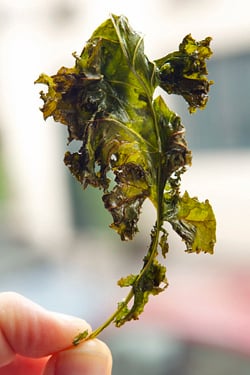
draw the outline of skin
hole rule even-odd
[[[87,330],[91,333],[91,328],[85,321],[78,318],[63,315],[48,311],[33,302],[18,294],[11,292],[0,293],[0,375],[81,375],[111,375],[112,361],[110,350],[103,342],[97,339],[88,340],[76,346],[72,346],[72,340],[78,333]]]

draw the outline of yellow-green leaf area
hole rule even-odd
[[[199,202],[197,198],[190,198],[186,191],[183,196],[179,201],[178,206],[178,211],[177,218],[179,222],[181,222],[184,227],[193,227],[193,236],[192,241],[186,239],[187,249],[188,252],[198,252],[202,251],[204,252],[213,253],[214,246],[216,239],[216,223],[215,216],[213,212],[212,208],[208,200],[204,202]]]

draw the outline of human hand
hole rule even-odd
[[[75,347],[72,346],[72,339],[80,332],[87,330],[91,333],[91,328],[84,320],[47,311],[38,305],[18,294],[11,292],[0,293],[0,375],[92,375],[111,375],[112,360],[111,354],[107,346],[99,340],[95,339],[84,342]]]

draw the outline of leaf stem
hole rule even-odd
[[[88,340],[91,339],[95,338],[107,327],[111,324],[120,313],[124,307],[124,306],[129,305],[128,304],[134,296],[134,292],[132,286],[131,289],[127,296],[123,301],[123,302],[107,320],[93,331],[92,333],[85,338],[85,336],[81,339],[82,334],[83,333],[81,333],[75,337],[73,342],[77,343],[77,344],[86,339]],[[161,228],[161,224],[158,219],[157,219],[155,227],[156,229],[156,233],[155,233],[153,242],[152,242],[148,251],[149,258],[147,261],[144,265],[135,281],[138,282],[138,281],[144,274],[150,266],[154,259],[156,255],[158,246],[160,229]]]
[[[131,289],[127,296],[123,302],[122,306],[119,307],[106,321],[92,332],[88,337],[88,339],[92,339],[96,337],[108,326],[115,320],[116,316],[120,313],[124,306],[125,305],[127,305],[133,297],[134,294],[132,288]]]
[[[160,233],[162,225],[162,191],[160,182],[161,178],[161,169],[159,165],[157,179],[158,177],[158,187],[157,191],[158,199],[157,216],[155,226],[154,225],[155,231],[154,236],[149,248],[147,255],[149,255],[147,262],[146,262],[135,280],[136,283],[142,278],[145,273],[151,265],[157,255],[159,240]],[[122,304],[116,310],[106,321],[92,332],[86,339],[92,339],[96,337],[107,327],[112,323],[126,305],[130,302],[134,295],[133,286],[127,296],[124,300]],[[148,257],[146,256],[145,260]]]
[[[129,305],[128,304],[134,296],[134,292],[132,287],[131,289],[127,296],[123,301],[122,305],[101,325],[92,332],[87,338],[88,339],[92,339],[96,337],[108,326],[112,323],[119,314],[124,307],[124,306]],[[155,226],[156,228],[156,232],[154,238],[154,240],[149,249],[148,254],[150,255],[148,260],[147,261],[144,265],[135,281],[138,282],[138,281],[144,274],[150,266],[156,256],[157,251],[158,247],[159,238],[160,230],[161,225],[159,224],[157,219],[157,221]]]

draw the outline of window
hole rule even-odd
[[[249,98],[250,82],[250,53],[238,55],[223,57],[215,59],[214,57],[208,62],[209,78],[215,82],[211,87],[209,100],[205,111],[198,110],[194,115],[190,116],[187,110],[187,106],[185,102],[176,98],[177,105],[176,110],[181,116],[183,123],[187,130],[186,136],[189,144],[189,148],[216,149],[246,148],[250,146],[250,102]]]

